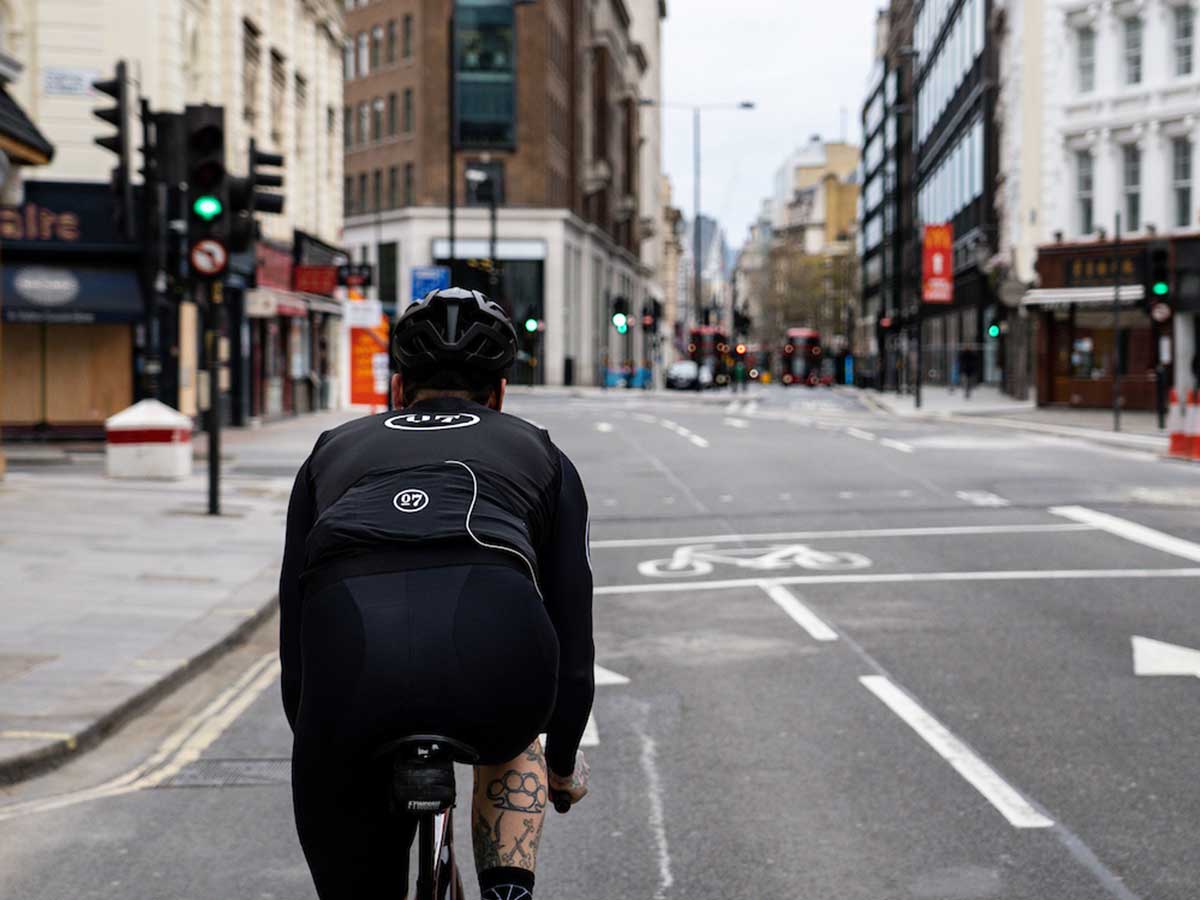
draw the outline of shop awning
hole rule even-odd
[[[4,321],[32,323],[129,323],[143,320],[145,312],[140,286],[135,272],[129,269],[8,263],[1,266],[0,301]]]
[[[1096,307],[1111,306],[1113,302],[1114,286],[1096,287],[1046,288],[1028,290],[1022,298],[1021,305],[1025,307],[1061,307],[1074,305]],[[1121,286],[1119,290],[1120,304],[1126,306],[1141,302],[1146,294],[1143,284]]]
[[[0,150],[6,153],[17,162],[32,165],[45,165],[52,161],[55,149],[33,123],[23,109],[0,86]]]
[[[308,312],[308,303],[303,294],[270,288],[257,288],[245,292],[245,315],[251,318],[271,318],[277,316],[306,316]]]
[[[300,293],[299,296],[303,297],[312,311],[337,315],[343,315],[343,303],[335,298],[327,296],[308,293]]]

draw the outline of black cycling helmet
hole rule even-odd
[[[401,371],[415,371],[452,366],[499,374],[508,368],[516,356],[517,344],[514,326],[503,309],[480,292],[453,287],[431,292],[405,309],[394,326],[391,339],[391,351],[394,362]]]

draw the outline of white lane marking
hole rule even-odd
[[[728,494],[724,494],[719,496],[719,502],[726,503],[732,502],[733,496]]]
[[[864,430],[853,427],[849,427],[845,429],[845,433],[850,436],[867,441],[872,441],[876,440],[876,436],[872,433]]]
[[[1135,635],[1131,637],[1134,673],[1139,676],[1191,676],[1200,677],[1200,652],[1194,649]]]
[[[593,713],[589,715],[580,743],[580,747],[594,747],[600,745],[600,739],[597,724]]]
[[[957,491],[955,496],[964,501],[973,505],[983,507],[1006,507],[1011,505],[1010,501],[993,493],[985,491]]]
[[[630,683],[630,679],[627,677],[604,667],[598,664],[594,664],[594,686],[624,685]]]
[[[252,665],[228,688],[211,701],[204,709],[184,722],[162,742],[149,759],[128,772],[92,788],[0,807],[0,822],[23,815],[61,809],[92,800],[121,795],[152,786],[165,778],[158,773],[167,770],[175,774],[183,765],[175,765],[181,759],[191,760],[198,757],[279,675],[280,665],[277,653],[272,652],[261,657]]]
[[[594,427],[598,432],[605,433],[613,432],[614,427],[611,423],[605,422],[596,422]]]
[[[1003,815],[1010,824],[1017,828],[1045,828],[1054,826],[1054,822],[1036,809],[1014,788],[949,730],[890,680],[882,676],[860,676],[860,682],[912,729]]]
[[[690,544],[765,542],[804,539],[839,538],[845,539],[864,538],[941,536],[963,536],[1005,534],[1082,532],[1095,530],[1092,526],[1084,524],[1050,524],[914,527],[852,530],[838,530],[669,537],[592,540],[591,549],[610,549],[655,546],[672,546]],[[780,499],[791,499],[791,494],[781,494]]]
[[[836,641],[838,637],[837,633],[815,614],[784,586],[763,580],[759,585],[777,605],[815,640],[825,642]]]
[[[885,584],[902,584],[1010,581],[1103,580],[1129,579],[1138,580],[1200,578],[1200,567],[1171,569],[1089,569],[1067,570],[1012,570],[904,573],[856,573],[802,576],[783,576],[773,579],[774,583],[788,585]],[[688,592],[757,586],[761,579],[743,578],[722,580],[606,585],[594,588],[594,595],[607,595]]]
[[[645,423],[652,424],[656,423],[657,419],[652,415],[638,412],[633,414],[633,418],[638,421]]]
[[[655,846],[659,873],[659,885],[653,896],[655,900],[664,900],[667,891],[672,887],[674,880],[671,868],[671,859],[665,824],[665,814],[661,781],[657,766],[657,746],[655,740],[639,728],[642,747],[640,762],[647,785],[648,819]]]
[[[725,408],[725,413],[737,413],[741,408],[741,401],[734,399]]]
[[[750,423],[743,419],[737,418],[727,417],[723,420],[725,425],[738,429],[745,429],[749,428]]]
[[[687,437],[693,445],[703,448],[708,448],[710,445],[708,440],[695,434],[692,434]]]
[[[76,742],[73,734],[66,732],[27,730],[5,730],[0,732],[0,740],[40,740],[65,741],[69,749],[74,749]]]
[[[743,414],[748,415],[752,415],[757,411],[759,404],[757,400],[750,400],[745,406],[743,410]]]
[[[842,491],[837,494],[839,499],[851,499],[857,494],[852,491]]]
[[[1095,528],[1160,551],[1172,555],[1200,563],[1200,545],[1124,519],[1080,506],[1064,506],[1049,509],[1051,513]]]
[[[889,438],[881,438],[880,444],[903,453],[910,454],[914,453],[914,447],[909,444]]]

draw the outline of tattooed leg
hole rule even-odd
[[[527,750],[515,759],[503,764],[476,767],[472,817],[473,827],[473,841],[477,870],[481,873],[488,869],[510,867],[535,871],[536,857],[548,799],[546,766],[539,739],[535,741]]]

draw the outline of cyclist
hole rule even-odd
[[[531,897],[539,838],[551,790],[578,802],[587,792],[588,768],[578,748],[593,699],[592,582],[587,546],[587,502],[576,468],[541,429],[502,412],[507,369],[516,355],[516,332],[501,308],[479,293],[450,287],[409,305],[393,328],[391,396],[396,411],[360,418],[322,434],[297,476],[290,503],[280,588],[283,703],[294,734],[292,773],[294,810],[300,840],[321,900],[377,899],[407,884],[407,858],[416,823],[388,815],[386,790],[370,760],[380,744],[410,734],[440,734],[478,750],[472,818],[476,862],[483,899]],[[544,756],[537,736],[548,732]]]

